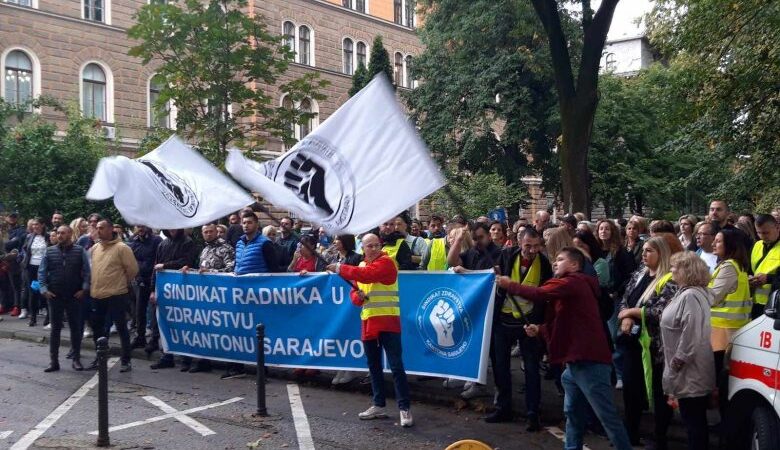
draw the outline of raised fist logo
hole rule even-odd
[[[455,345],[453,334],[453,324],[455,317],[455,312],[448,302],[442,299],[439,299],[437,304],[433,307],[429,316],[429,319],[436,332],[438,345],[441,347],[451,347]]]
[[[303,154],[299,153],[292,161],[284,175],[284,184],[294,192],[301,199],[307,203],[315,206],[323,211],[329,216],[333,214],[333,210],[327,200],[325,193],[325,170],[320,165],[310,158]]]

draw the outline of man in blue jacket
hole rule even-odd
[[[160,237],[152,233],[151,229],[143,225],[137,225],[135,228],[135,233],[128,245],[132,250],[139,267],[139,272],[136,278],[133,282],[133,291],[135,296],[136,304],[135,310],[136,336],[132,343],[132,348],[144,348],[147,344],[145,335],[147,322],[147,308],[152,287],[152,278],[157,250],[162,240]]]
[[[259,232],[259,220],[253,212],[246,211],[242,213],[241,222],[244,233],[236,244],[235,263],[235,275],[243,275],[276,272],[280,272],[277,254],[272,241],[267,238]],[[239,363],[230,363],[226,372],[221,378],[226,379],[245,377],[245,371],[243,365]]]

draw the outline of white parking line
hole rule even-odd
[[[213,435],[217,433],[189,416],[182,414],[174,417],[176,420],[189,427],[203,436]],[[143,399],[156,406],[166,413],[178,413],[179,411],[154,396],[144,396]]]
[[[109,428],[109,432],[121,430],[164,420],[170,418],[178,418],[185,415],[233,403],[243,400],[243,397],[236,397],[225,401],[175,412],[169,413],[143,420],[116,426]],[[97,435],[99,431],[93,431],[88,433],[92,435]]]
[[[287,387],[288,394],[300,450],[314,450],[315,448],[309,424],[302,402],[298,384],[288,384]]]
[[[551,426],[552,427],[546,427],[546,430],[555,437],[564,442],[565,442],[565,434],[560,428]],[[590,450],[589,446],[583,445],[583,450]]]
[[[9,450],[25,450],[31,445],[65,414],[98,383],[98,374],[96,374],[53,411],[30,431],[17,441]],[[112,358],[108,360],[108,371],[118,362],[119,358]]]
[[[0,432],[0,440],[4,440],[5,439],[13,433],[13,431],[2,431],[4,432]]]

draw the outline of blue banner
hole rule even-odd
[[[237,276],[226,274],[203,274],[167,271],[157,274],[158,320],[163,348],[170,353],[225,361],[255,364],[257,347],[256,325],[261,322],[266,326],[264,346],[266,364],[270,366],[340,370],[367,370],[360,332],[360,308],[353,305],[349,295],[351,288],[340,276],[324,273],[302,275],[294,274],[270,274]],[[403,358],[407,373],[438,376],[485,382],[491,329],[495,276],[490,270],[465,274],[442,272],[400,272],[399,280]]]

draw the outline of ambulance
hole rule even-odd
[[[764,315],[747,324],[734,335],[728,362],[728,395],[727,416],[728,420],[726,436],[728,449],[780,450],[780,399],[777,392],[780,387],[780,290],[776,290],[769,296]]]

